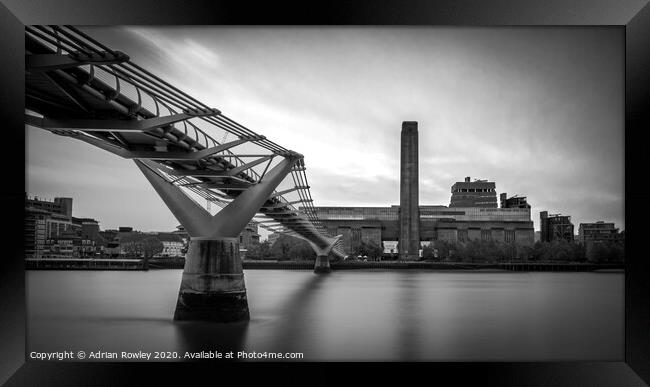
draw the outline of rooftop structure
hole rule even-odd
[[[497,208],[497,200],[495,183],[484,180],[480,180],[470,181],[470,177],[466,177],[464,182],[456,182],[451,188],[452,195],[449,207],[474,207]]]
[[[521,197],[517,195],[507,198],[507,193],[501,193],[500,198],[500,208],[526,208],[530,209],[532,207],[527,202],[527,197]]]
[[[72,205],[73,199],[65,197],[55,197],[53,201],[51,201],[40,199],[35,195],[32,199],[25,193],[25,207],[27,208],[44,210],[50,213],[54,213],[66,216],[69,218],[72,217]]]

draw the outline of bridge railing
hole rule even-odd
[[[84,74],[76,73],[73,80],[94,84],[109,102],[122,103],[126,106],[126,112],[133,117],[143,119],[154,117],[161,117],[186,112],[211,111],[210,107],[133,62],[125,54],[111,49],[73,26],[26,26],[26,38],[34,40],[52,52],[67,56],[80,62],[92,62],[76,66],[74,70]],[[223,144],[229,135],[241,138],[253,139],[251,143],[276,155],[285,155],[290,151],[219,112],[213,115],[199,115],[194,119],[189,119],[171,125],[171,129],[166,130],[161,134],[174,140],[175,144],[182,145],[190,151],[207,149]],[[305,218],[322,234],[330,236],[319,220],[313,205],[313,200],[307,178],[304,159],[300,159],[291,172],[291,176],[298,200],[294,201],[287,200],[283,195],[276,196],[276,202],[295,214],[304,214]],[[191,185],[192,180],[184,177],[174,181],[175,184],[186,184],[185,188],[223,208],[229,201],[228,195],[220,195],[209,189]],[[233,169],[244,165],[248,162],[231,150],[227,149],[218,155],[221,159],[227,159]],[[253,168],[249,168],[243,173],[252,182],[259,181],[265,172],[260,173]],[[282,233],[291,230],[290,225],[284,223],[278,218],[282,227],[273,228],[260,223],[261,227]],[[222,142],[218,141],[207,132],[216,130],[223,134]],[[292,204],[297,202],[301,203],[300,211]],[[120,141],[120,135],[114,134],[115,141]],[[56,70],[69,77],[73,77],[64,71]],[[261,211],[258,216],[266,217]]]

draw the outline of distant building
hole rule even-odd
[[[155,236],[162,242],[163,247],[162,251],[153,257],[180,257],[184,256],[184,249],[185,245],[184,240],[181,236],[174,233],[159,233]]]
[[[46,235],[48,239],[54,238],[62,235],[67,232],[80,231],[80,225],[73,222],[72,218],[56,213],[50,213],[46,221]]]
[[[547,210],[540,213],[540,232],[541,230],[540,238],[542,242],[551,242],[557,240],[565,240],[570,242],[574,242],[574,226],[571,222],[571,216],[564,216],[560,214],[553,214],[549,215]]]
[[[27,208],[25,210],[24,235],[24,243],[25,257],[32,258],[42,258],[47,240],[46,228],[47,220],[49,217],[49,212],[41,209]]]
[[[90,240],[97,241],[100,237],[99,231],[100,233],[99,223],[97,220],[90,218],[73,218],[72,219],[75,224],[79,225],[82,237]]]
[[[363,243],[370,243],[383,247],[385,254],[399,254],[401,259],[412,259],[400,252],[402,241],[406,240],[409,245],[416,239],[419,255],[422,249],[422,242],[443,241],[451,243],[473,241],[492,241],[502,243],[513,243],[521,246],[532,245],[534,241],[534,229],[531,217],[531,209],[524,198],[508,201],[504,197],[504,204],[512,204],[512,207],[498,208],[496,189],[495,183],[484,180],[471,181],[467,176],[464,182],[457,182],[452,185],[450,203],[449,207],[441,205],[424,205],[408,206],[405,210],[402,203],[388,207],[314,207],[319,220],[326,228],[329,235],[342,235],[341,248],[345,254],[350,254]],[[412,190],[413,181],[417,180],[417,160],[406,160],[402,157],[401,166],[406,165],[407,173],[400,174],[400,197],[404,187],[408,186]],[[401,211],[408,211],[409,222],[403,222],[405,214]],[[404,237],[404,227],[408,228],[410,237]],[[417,196],[410,202],[419,201]]]
[[[47,249],[45,252],[49,257],[56,258],[87,258],[94,257],[97,253],[95,241],[83,237],[78,230],[71,230],[63,233],[48,240],[46,245]]]
[[[112,229],[107,230],[99,231],[99,235],[103,238],[104,241],[109,242],[115,240],[118,234],[118,230]]]
[[[388,254],[392,255],[393,254],[397,254],[398,250],[398,241],[384,241],[383,244],[383,250],[384,254]]]
[[[527,202],[527,197],[520,197],[517,195],[507,198],[507,193],[501,193],[500,198],[500,208],[525,208],[530,209],[531,207]]]
[[[607,243],[624,243],[624,232],[619,233],[618,228],[616,228],[614,223],[607,223],[603,221],[598,221],[594,223],[582,223],[579,225],[578,240],[585,248],[585,254],[588,260],[596,260],[595,248],[600,244]]]
[[[495,184],[496,183],[485,180],[476,180],[473,182],[470,181],[470,177],[466,177],[464,182],[457,182],[451,186],[451,199],[449,207],[472,207],[493,208],[497,208],[497,200]]]
[[[258,231],[258,222],[250,221],[245,227],[238,237],[240,245],[240,249],[246,249],[250,248],[254,244],[259,243],[260,239],[260,235]],[[188,242],[190,237],[182,225],[178,225],[176,228],[177,230],[172,233],[188,240]]]
[[[48,242],[64,234],[78,231],[78,225],[74,224],[71,217],[72,207],[72,198],[56,198],[52,201],[42,200],[37,197],[29,198],[26,192],[25,197],[24,239],[25,257],[34,258],[41,258],[51,256],[51,250]]]
[[[28,208],[43,210],[49,213],[59,214],[67,217],[68,218],[72,218],[72,206],[73,198],[67,198],[55,197],[53,202],[45,200],[41,200],[36,196],[33,198],[29,198],[26,193],[25,198],[25,207]]]
[[[248,249],[254,244],[258,244],[260,240],[260,235],[258,232],[258,226],[257,222],[250,221],[239,235],[240,249]]]
[[[104,254],[110,257],[118,257],[122,252],[118,236],[119,234],[117,230],[108,230],[100,232],[106,243],[106,244],[103,250]]]
[[[258,232],[258,222],[250,221],[246,226],[239,236],[239,243],[240,255],[243,260],[246,256],[246,252],[255,244],[259,244],[260,240],[260,235]]]
[[[99,230],[99,224],[96,220],[89,218],[77,218],[72,216],[72,207],[73,199],[56,197],[53,201],[42,200],[37,197],[31,198],[25,194],[25,218],[24,222],[25,238],[25,256],[31,258],[70,257],[88,257],[95,256],[106,243]]]
[[[172,234],[178,235],[185,239],[189,240],[189,235],[185,229],[182,225],[178,225],[176,228],[176,231],[173,231]]]
[[[534,230],[530,215],[530,209],[514,208],[501,209],[497,208],[465,207],[452,208],[438,205],[420,205],[419,209],[420,227],[420,241],[429,241],[466,242],[470,240],[479,240],[530,245],[534,244]],[[314,207],[321,222],[331,235],[342,235],[341,246],[345,254],[349,254],[363,242],[384,246],[385,253],[389,254],[391,249],[398,253],[399,224],[398,220],[400,207],[395,205],[390,207]]]
[[[614,223],[606,223],[603,221],[598,221],[594,223],[579,223],[578,241],[584,244],[591,242],[609,241],[614,242],[619,240],[619,235],[618,228],[616,228]]]
[[[73,233],[65,233],[55,237],[47,241],[48,251],[47,253],[52,257],[61,258],[70,258],[74,257],[74,245],[79,243],[80,237]]]

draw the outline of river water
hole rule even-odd
[[[553,361],[577,360],[622,361],[624,356],[624,273],[501,272],[401,270],[359,270],[335,271],[328,275],[316,275],[309,271],[246,270],[245,275],[251,318],[250,322],[227,324],[199,322],[176,322],[172,321],[182,270],[152,270],[147,272],[135,271],[27,271],[28,351],[45,352],[57,351],[156,352],[174,351],[180,354],[200,351],[301,352],[305,361]]]

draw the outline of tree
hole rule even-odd
[[[260,243],[255,243],[250,246],[246,254],[246,259],[259,260],[272,259],[272,255],[271,246],[270,242],[268,240]]]
[[[299,241],[304,243],[297,243],[292,246],[291,247],[288,252],[288,255],[291,260],[315,260],[316,254],[309,244],[303,241]]]
[[[428,246],[424,246],[422,250],[422,260],[450,260],[453,254],[453,252],[456,248],[455,244],[448,241],[442,240],[433,240]]]
[[[161,253],[164,247],[161,241],[155,236],[151,236],[143,239],[139,242],[142,251],[145,258],[150,258],[157,254]]]
[[[272,257],[278,260],[288,260],[288,253],[291,248],[293,244],[295,244],[294,238],[283,235],[281,235],[274,243],[271,249]]]
[[[624,244],[615,242],[607,241],[600,241],[598,242],[594,242],[590,250],[589,259],[591,261],[599,263],[610,262],[620,262],[624,261]]]
[[[522,259],[521,253],[521,249],[518,249],[518,246],[513,242],[509,242],[501,245],[503,253],[502,259],[506,261],[510,262]]]
[[[458,255],[463,262],[482,262],[493,261],[499,259],[499,251],[498,247],[494,242],[490,242],[478,240],[470,240],[469,242],[458,244]]]
[[[353,248],[352,253],[353,256],[357,256],[368,257],[369,259],[376,260],[380,259],[383,253],[383,248],[375,243],[371,241],[366,242],[362,240],[359,245]]]
[[[292,259],[296,260],[315,259],[315,254],[312,248],[306,241],[290,236],[282,235],[276,240],[271,249],[272,256],[278,260],[288,260]]]
[[[427,245],[422,248],[422,260],[434,260],[436,257],[434,253],[434,248],[432,244],[428,245]]]
[[[138,232],[134,232],[120,238],[120,248],[128,255],[150,258],[154,255],[162,252],[164,246],[157,236],[144,234]]]

